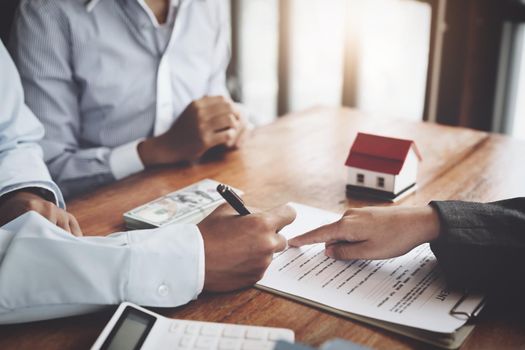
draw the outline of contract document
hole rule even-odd
[[[404,256],[385,260],[363,260],[337,261],[324,255],[324,244],[315,244],[298,248],[289,248],[282,252],[275,254],[273,260],[264,277],[258,284],[259,287],[356,319],[398,332],[440,346],[450,348],[459,347],[473,327],[462,329],[472,313],[479,312],[483,299],[483,295],[466,295],[461,291],[449,290],[436,259],[427,243],[415,248]],[[290,203],[297,212],[297,220],[280,232],[288,239],[328,223],[338,220],[341,216],[333,213],[295,203]]]

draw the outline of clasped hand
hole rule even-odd
[[[204,97],[191,103],[167,132],[161,135],[146,140],[139,144],[138,151],[142,161],[146,167],[150,166],[171,164],[183,161],[191,161],[199,159],[205,152],[214,147],[220,145],[230,148],[239,146],[245,138],[247,133],[247,122],[233,101],[222,96]]]

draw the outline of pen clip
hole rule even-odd
[[[485,300],[484,299],[471,311],[470,312],[466,311],[458,310],[462,304],[466,301],[470,294],[466,291],[463,295],[456,303],[452,308],[449,313],[453,316],[464,316],[468,318],[466,319],[471,319],[475,317],[479,314],[479,312],[484,305],[485,304]]]
[[[244,205],[245,205],[245,204],[242,198],[234,191],[228,186],[226,186],[228,191],[229,191],[231,195],[235,198],[241,203]]]

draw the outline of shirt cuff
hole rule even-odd
[[[23,184],[13,185],[6,189],[0,191],[0,198],[10,193],[24,189],[35,188],[41,189],[48,192],[51,198],[43,197],[43,199],[53,202],[56,206],[60,208],[65,209],[65,202],[60,191],[52,186],[49,186],[43,183],[21,183]]]
[[[172,307],[185,304],[196,299],[202,290],[204,282],[204,267],[202,263],[204,248],[203,240],[197,225],[183,225],[173,224],[158,229],[135,231],[131,231],[127,233],[131,256],[129,272],[130,276],[124,300],[147,306]]]
[[[112,173],[116,180],[122,179],[126,177],[144,170],[145,169],[144,165],[141,160],[138,151],[138,144],[144,140],[140,139],[135,141],[134,141],[115,148],[112,151],[109,158],[109,162]]]

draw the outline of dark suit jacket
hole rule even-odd
[[[441,220],[441,234],[439,239],[431,243],[431,247],[447,277],[453,286],[499,294],[517,296],[525,294],[525,198],[516,198],[497,202],[484,204],[455,201],[431,202],[432,206],[437,209]]]

